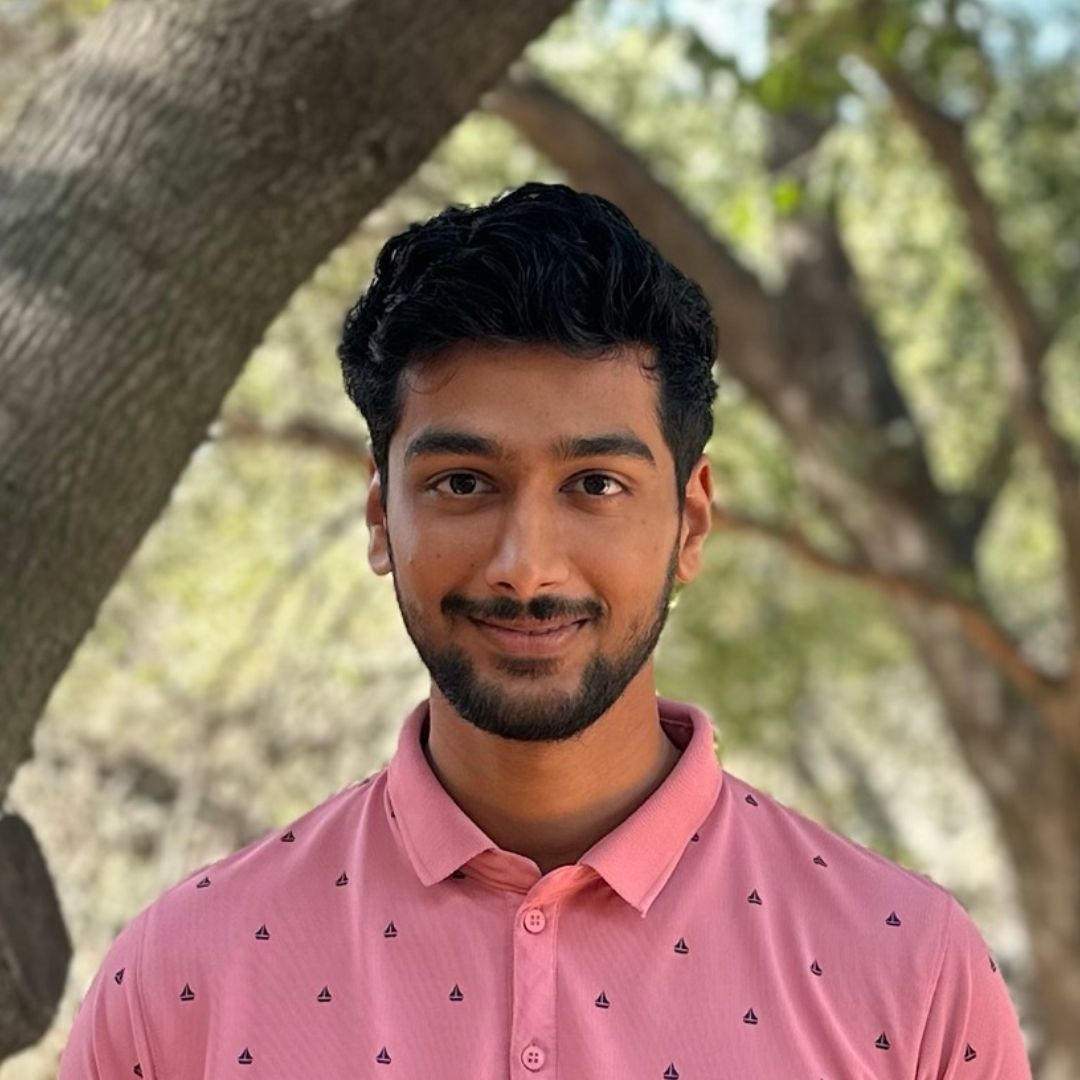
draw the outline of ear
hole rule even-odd
[[[368,555],[369,564],[376,574],[382,576],[390,573],[392,569],[387,540],[387,525],[381,502],[382,480],[373,458],[369,453],[367,460],[367,467],[370,481],[366,501],[366,522],[369,534]]]
[[[694,467],[688,479],[680,539],[677,573],[678,581],[689,583],[700,571],[703,546],[712,529],[712,481],[708,457],[704,453]]]

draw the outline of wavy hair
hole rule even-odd
[[[583,360],[608,357],[621,346],[642,346],[651,354],[642,369],[659,374],[656,420],[674,460],[677,503],[682,516],[687,481],[713,430],[712,405],[718,389],[711,374],[716,357],[716,331],[710,307],[700,287],[659,254],[616,205],[599,196],[576,191],[565,185],[529,182],[477,207],[454,205],[390,238],[378,253],[370,285],[347,314],[338,351],[346,392],[367,422],[372,454],[380,475],[384,511],[388,488],[388,446],[404,409],[400,372],[457,344],[549,344]]]

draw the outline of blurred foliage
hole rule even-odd
[[[42,1045],[0,1067],[4,1079],[50,1077],[77,1002],[114,933],[175,880],[286,820],[386,763],[403,713],[427,693],[427,679],[400,622],[391,585],[367,567],[363,463],[283,443],[217,438],[213,429],[116,587],[54,696],[8,801],[31,819],[50,857],[78,949],[61,1015]],[[951,196],[869,71],[848,49],[854,7],[836,0],[808,21],[773,24],[770,66],[753,77],[677,17],[677,4],[584,2],[527,50],[528,63],[615,131],[765,282],[777,282],[776,222],[798,206],[835,204],[864,290],[926,439],[935,476],[952,491],[973,485],[1003,417],[992,314]],[[982,795],[969,781],[911,651],[876,593],[808,571],[777,545],[720,531],[709,543],[702,573],[681,595],[656,654],[659,692],[703,704],[718,724],[724,766],[830,826],[934,877],[970,905],[1008,973],[1024,968],[1024,940]],[[1063,428],[1080,441],[1079,323],[1075,293],[1080,265],[1076,45],[1052,62],[1037,55],[1030,25],[982,5],[878,4],[877,42],[918,74],[921,89],[968,120],[970,144],[1036,302],[1065,327],[1048,364],[1054,409]],[[363,223],[281,313],[225,403],[270,427],[304,415],[363,441],[363,423],[344,395],[334,351],[343,313],[369,278],[374,256],[387,236],[452,202],[476,203],[527,179],[563,179],[499,119],[476,112],[455,128],[409,182]],[[1050,663],[1062,647],[1058,549],[1047,490],[1031,457],[1021,452],[978,558],[995,609],[1034,655]],[[738,385],[720,371],[714,435],[708,447],[717,497],[741,513],[799,528],[826,548],[834,533],[799,486],[788,444]],[[103,2],[7,2],[0,9],[0,104],[6,111],[26,77]],[[763,166],[764,110],[792,104],[838,112],[804,185],[772,182]],[[972,46],[976,34],[997,44],[987,57]]]

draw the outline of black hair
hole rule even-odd
[[[529,182],[478,207],[452,206],[388,239],[377,256],[372,282],[346,316],[338,352],[347,394],[366,419],[374,461],[380,475],[384,511],[388,486],[388,446],[403,413],[402,370],[461,342],[550,344],[583,359],[608,357],[620,346],[644,346],[652,352],[643,370],[659,372],[657,423],[674,458],[677,505],[682,516],[687,481],[713,430],[712,403],[718,391],[711,372],[716,358],[716,331],[709,305],[700,287],[668,262],[613,203],[597,195],[578,192],[565,185]]]

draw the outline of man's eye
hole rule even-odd
[[[470,473],[449,473],[431,485],[432,490],[440,492],[444,495],[476,495],[476,485],[484,483],[481,478]]]
[[[627,490],[616,478],[605,473],[585,473],[584,477],[580,476],[572,483],[585,485],[585,495],[603,496],[608,495],[618,495],[620,491]],[[616,490],[604,486],[611,484],[616,485]]]

